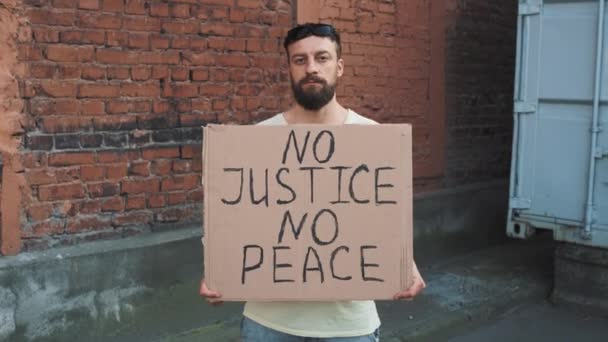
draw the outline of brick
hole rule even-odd
[[[143,0],[126,0],[125,3],[125,13],[130,14],[146,14],[146,2]]]
[[[50,29],[45,27],[46,28],[32,28],[33,39],[35,42],[46,43],[56,43],[60,41],[60,33],[59,31]]]
[[[101,205],[102,201],[98,199],[93,200],[83,201],[81,204],[79,214],[86,215],[100,213],[101,211]]]
[[[190,16],[190,5],[186,4],[172,3],[170,7],[170,13],[172,17],[181,18],[189,18]]]
[[[124,210],[125,204],[124,199],[119,197],[114,197],[116,198],[105,199],[107,200],[102,201],[101,208],[102,212],[106,212],[110,211],[115,212],[120,212]]]
[[[131,175],[138,176],[142,176],[146,177],[150,175],[150,162],[148,161],[138,161],[134,162],[131,162],[128,173]]]
[[[176,127],[179,125],[179,118],[175,115],[151,114],[137,116],[137,127],[140,129],[166,129]]]
[[[185,203],[187,199],[187,197],[186,193],[182,192],[178,192],[174,193],[171,193],[167,194],[167,204],[171,206],[172,205],[176,205]]]
[[[132,211],[127,213],[117,214],[114,217],[112,221],[113,224],[118,226],[127,225],[142,225],[147,224],[151,222],[153,218],[151,213],[147,212],[137,211]]]
[[[134,196],[130,195],[128,196],[127,196],[125,208],[126,210],[143,209],[146,207],[146,203],[145,196],[142,195],[138,196]]]
[[[156,97],[160,95],[160,85],[155,80],[154,82],[142,83],[125,83],[121,84],[120,89],[120,96],[139,97]]]
[[[106,147],[112,147],[116,148],[127,147],[128,143],[128,134],[126,133],[104,133],[104,137],[103,144]]]
[[[232,85],[207,84],[202,84],[199,89],[199,91],[200,95],[209,96],[227,96],[231,94],[232,92]]]
[[[129,115],[127,116],[114,116],[95,118],[93,120],[93,126],[95,130],[102,131],[108,131],[131,130],[137,128],[137,117]]]
[[[55,104],[54,109],[56,114],[61,115],[75,115],[79,113],[80,109],[80,103],[78,100],[71,98],[67,98],[63,99],[55,99]]]
[[[150,148],[142,150],[142,155],[143,159],[150,160],[154,160],[164,158],[175,158],[179,157],[180,153],[178,147],[161,147],[157,148]]]
[[[151,170],[154,175],[163,176],[168,175],[171,173],[172,161],[170,160],[165,159],[161,159],[159,160],[153,160],[151,164]]]
[[[52,205],[48,204],[40,204],[42,205],[37,205],[29,206],[27,209],[28,219],[35,222],[38,221],[42,221],[47,219],[52,216],[53,209]]]
[[[187,64],[198,65],[211,65],[215,64],[215,57],[212,55],[205,53],[194,53],[184,52],[183,54],[182,52],[182,57]]]
[[[104,137],[100,134],[87,134],[85,135],[81,135],[80,138],[80,143],[83,148],[91,148],[100,147],[102,143]]]
[[[53,147],[53,135],[26,135],[26,145],[28,149],[35,150],[51,150]]]
[[[49,166],[63,166],[82,165],[91,164],[95,162],[95,154],[88,152],[65,152],[59,153],[50,154],[48,164],[49,162]]]
[[[55,72],[56,68],[54,65],[42,64],[30,64],[29,69],[29,73],[31,77],[36,78],[44,78],[48,79],[52,78]]]
[[[105,167],[106,173],[106,178],[109,180],[118,180],[126,177],[127,175],[127,169],[128,169],[126,164],[112,164],[114,165],[109,165]]]
[[[31,169],[35,168],[46,167],[48,163],[48,152],[30,152],[24,151],[21,156],[21,163],[25,168],[29,168]]]
[[[241,23],[245,22],[246,12],[243,10],[239,10],[235,8],[231,8],[230,13],[230,22],[237,23]]]
[[[150,44],[149,35],[146,33],[132,33],[134,34],[129,34],[128,42],[128,46],[131,48],[135,48],[144,49],[148,50],[150,48]]]
[[[200,32],[203,34],[208,35],[231,36],[235,35],[235,31],[234,26],[229,24],[215,23],[204,23],[200,25]]]
[[[180,63],[180,54],[177,52],[142,52],[138,54],[138,63],[143,64],[176,64]]]
[[[91,116],[105,114],[105,105],[103,101],[99,100],[82,100],[80,103],[80,114],[86,115],[87,116]]]
[[[129,135],[129,142],[131,146],[141,146],[150,143],[150,132],[142,130],[137,129],[135,130],[130,132]]]
[[[18,48],[18,59],[22,61],[38,61],[43,60],[43,56],[42,51],[40,47],[28,45],[20,44]]]
[[[209,123],[218,123],[217,114],[213,113],[204,112],[200,113],[186,114],[180,115],[180,122],[182,127],[190,127],[194,126],[199,127],[205,125]]]
[[[153,66],[152,69],[152,73],[151,77],[154,79],[163,79],[168,77],[169,75],[169,68],[166,66]]]
[[[124,0],[103,0],[103,10],[109,12],[122,12],[124,8]]]
[[[90,217],[79,217],[67,223],[66,228],[67,232],[72,233],[87,231],[99,230],[106,229],[111,229],[112,227],[111,220],[97,216],[92,216]]]
[[[112,49],[99,49],[96,53],[95,59],[100,63],[105,64],[136,64],[137,60],[137,54],[133,52],[129,51],[125,51]]]
[[[193,212],[192,208],[169,208],[156,213],[155,218],[158,222],[166,223],[171,222],[176,222],[180,220],[188,220],[192,216]]]
[[[118,80],[124,80],[129,78],[130,76],[130,69],[127,67],[114,67],[110,66],[107,70],[107,76],[109,80],[117,79]]]
[[[189,77],[190,73],[188,68],[182,67],[174,67],[172,68],[171,69],[171,76],[172,80],[177,81],[185,81],[189,79]]]
[[[55,149],[61,150],[62,149],[76,149],[80,148],[80,135],[78,134],[63,134],[61,135],[56,135],[54,136],[55,142]]]
[[[161,194],[149,194],[147,200],[147,207],[152,208],[159,208],[165,206],[166,202],[165,201],[165,196]]]
[[[169,15],[169,5],[166,3],[154,3],[150,4],[150,15],[153,17],[168,17]]]
[[[115,97],[119,96],[120,92],[120,86],[116,84],[80,84],[78,91],[78,98],[94,98],[111,97]]]
[[[189,160],[174,160],[172,165],[172,169],[175,173],[179,174],[183,173],[187,173],[191,171],[191,161]]]
[[[209,78],[209,73],[208,69],[196,68],[198,69],[192,69],[190,72],[190,78],[194,81],[207,81]]]
[[[27,170],[25,175],[28,185],[32,186],[37,185],[41,185],[52,184],[56,182],[56,177],[53,171],[45,169],[40,170]]]
[[[78,16],[78,22],[79,26],[84,28],[103,29],[120,29],[122,25],[122,17],[110,14],[93,14],[83,13]]]
[[[146,17],[131,17],[125,21],[123,29],[130,31],[154,32],[161,32],[161,24],[160,20],[156,18]]]
[[[223,7],[214,7],[210,9],[209,17],[211,18],[211,19],[223,21],[229,17],[229,8]]]
[[[161,191],[189,190],[194,189],[200,185],[200,179],[198,175],[181,175],[179,176],[175,176],[168,178],[162,180],[161,187]]]
[[[79,65],[77,64],[62,64],[58,65],[58,70],[59,78],[62,79],[79,79],[81,76],[81,70]]]
[[[82,69],[81,75],[83,79],[88,80],[96,80],[105,79],[106,75],[106,69],[102,67],[94,66],[84,66]]]
[[[188,202],[198,202],[198,203],[202,202],[204,198],[204,194],[202,190],[200,189],[196,190],[194,190],[189,192],[188,195]]]
[[[149,113],[151,110],[151,105],[150,101],[144,100],[133,100],[131,104],[131,112],[136,113]]]
[[[117,195],[119,192],[119,184],[114,183],[110,182],[101,182],[97,183],[91,183],[87,184],[87,189],[88,193],[91,198],[106,197]]]
[[[215,82],[225,82],[229,81],[230,75],[228,71],[224,68],[212,68],[210,74],[210,78]]]
[[[199,23],[194,21],[190,22],[166,22],[162,24],[162,31],[160,31],[164,33],[177,34],[195,34],[199,32]]]
[[[84,189],[82,185],[78,183],[73,183],[71,184],[45,185],[40,186],[38,190],[38,198],[43,201],[68,200],[78,198],[84,198],[85,194]]]
[[[129,112],[130,108],[130,103],[127,101],[119,100],[115,100],[113,101],[108,101],[106,105],[106,110],[108,114],[124,114]]]
[[[78,0],[78,7],[79,9],[83,9],[96,10],[100,8],[100,5],[99,0]]]
[[[154,193],[159,191],[159,185],[160,183],[158,179],[152,178],[153,179],[137,180],[124,180],[120,182],[121,186],[121,194],[131,194],[150,193]]]
[[[74,97],[76,94],[77,88],[75,83],[71,82],[51,80],[42,80],[40,83],[40,93],[52,97]]]
[[[130,160],[135,160],[140,158],[138,150],[121,150],[117,151],[102,151],[98,153],[98,163],[110,163],[127,162]]]
[[[191,97],[189,98],[198,97],[198,85],[194,84],[186,83],[182,83],[180,84],[170,84],[166,85],[163,92],[163,96],[167,97],[186,98]]]
[[[170,41],[168,37],[162,36],[152,35],[150,38],[150,45],[152,49],[165,49],[169,48],[169,43]]]
[[[82,180],[85,181],[96,181],[103,180],[105,175],[105,168],[101,166],[93,165],[84,165],[86,166],[81,166],[81,172],[80,170]]]
[[[187,145],[181,146],[180,151],[180,155],[182,159],[199,159],[201,158],[202,148],[201,144],[198,144],[194,145]]]
[[[31,24],[53,25],[64,26],[72,26],[75,20],[75,16],[73,11],[54,11],[47,8],[30,8],[25,12],[25,16]]]
[[[129,34],[128,32],[118,31],[107,31],[106,36],[106,45],[112,47],[122,47],[127,45],[128,44]]]

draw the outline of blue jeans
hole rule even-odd
[[[246,342],[379,342],[379,332],[378,328],[374,333],[368,335],[351,337],[319,338],[315,338],[296,336],[280,332],[262,325],[246,317],[244,317],[241,323],[241,341]]]

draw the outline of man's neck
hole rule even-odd
[[[348,110],[342,106],[334,99],[317,111],[309,111],[297,104],[284,113],[285,120],[290,124],[343,124],[345,121],[348,114]]]

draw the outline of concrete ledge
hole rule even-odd
[[[566,305],[577,309],[591,312],[598,315],[608,316],[608,274],[608,250],[600,248],[591,247],[567,243],[562,243],[556,248],[555,255],[555,274],[554,289],[551,297],[554,302],[562,305]]]
[[[202,271],[202,250],[200,240],[200,226],[173,231],[159,232],[118,240],[93,242],[77,246],[0,258],[0,340],[19,341],[108,341],[133,341],[176,340],[194,331],[228,340],[238,328],[242,305],[232,303],[217,309],[210,307],[198,298],[198,285]],[[414,206],[416,256],[420,265],[465,251],[486,247],[501,241],[504,229],[508,188],[506,182],[494,182],[416,196]]]

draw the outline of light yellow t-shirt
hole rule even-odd
[[[374,301],[369,301],[301,302],[246,302],[243,315],[262,325],[281,332],[293,335],[319,338],[338,337],[347,337],[367,335],[373,333],[380,325],[380,321]],[[344,124],[377,124],[377,123],[350,110]],[[287,125],[282,113],[259,123],[259,125]]]

